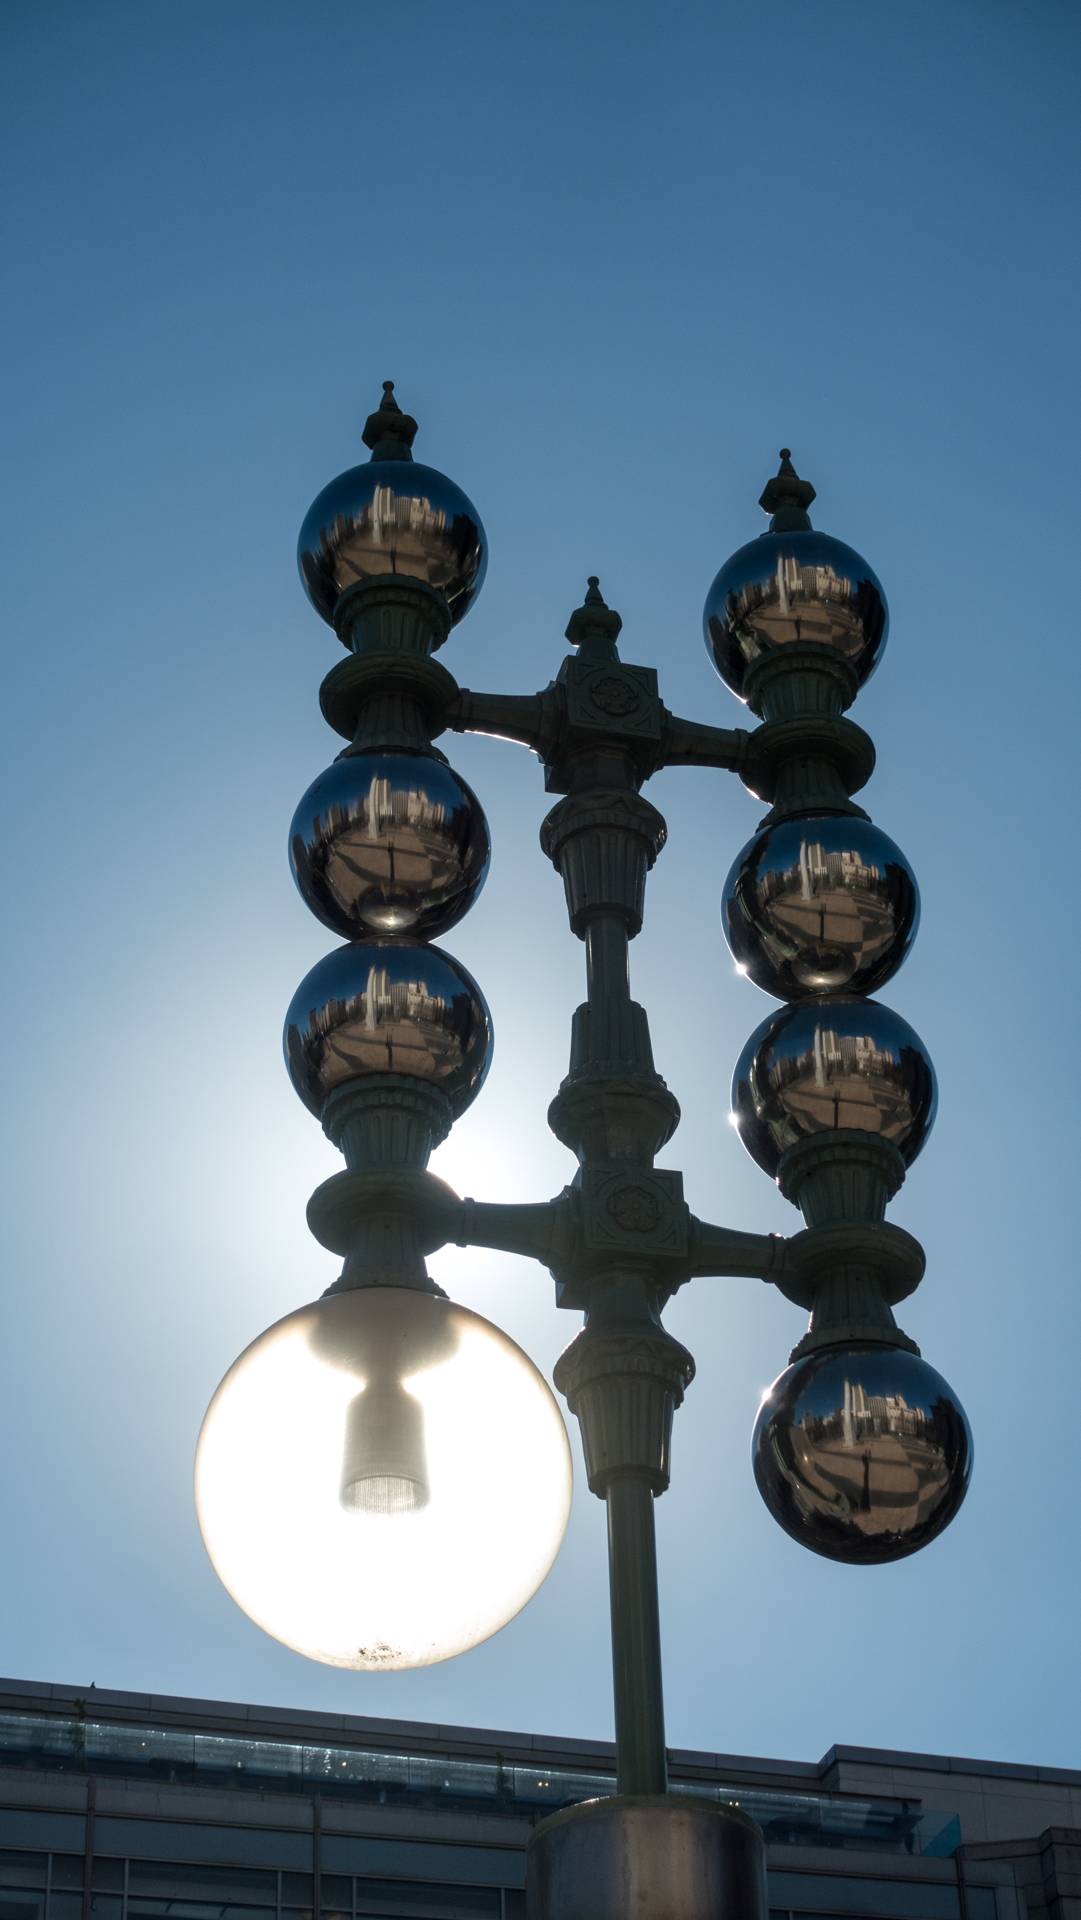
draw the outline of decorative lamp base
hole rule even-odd
[[[564,1809],[539,1823],[530,1838],[527,1856],[527,1920],[768,1920],[764,1841],[756,1822],[737,1808],[677,1795],[615,1796]]]

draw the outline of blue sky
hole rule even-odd
[[[335,1267],[305,1231],[306,1196],[339,1162],[285,1080],[280,1023],[297,982],[330,944],[288,878],[285,835],[297,798],[337,750],[316,702],[338,644],[307,607],[295,573],[295,536],[311,498],[363,452],[359,432],[387,377],[421,425],[416,454],[463,485],[486,521],[491,557],[485,590],[440,657],[464,686],[527,692],[555,675],[588,572],[623,615],[622,657],[657,667],[669,707],[721,725],[741,723],[701,646],[700,605],[721,561],[765,524],[755,502],[783,443],[818,490],[814,522],[862,551],[883,581],[893,616],[886,659],[854,711],[880,754],[865,804],[914,862],[924,902],[917,950],[883,997],[923,1035],[940,1075],[940,1120],[891,1215],[926,1243],[929,1275],[901,1320],[962,1396],[976,1433],[976,1479],[959,1521],[932,1549],[897,1567],[849,1571],[801,1552],[771,1523],[752,1485],[747,1446],[757,1401],[802,1329],[800,1313],[756,1282],[696,1281],[667,1313],[700,1369],[676,1425],[674,1487],[658,1505],[669,1743],[814,1759],[835,1741],[1078,1765],[1078,1167],[1081,1154],[1077,750],[1081,681],[1075,564],[1080,17],[1055,0],[934,3],[434,5],[10,3],[0,21],[3,384],[2,929],[0,1480],[0,1671],[27,1677],[579,1735],[611,1733],[603,1510],[579,1481],[566,1546],[538,1598],[500,1635],[463,1659],[410,1675],[355,1676],[312,1665],[262,1636],[216,1583],[193,1519],[190,1467],[201,1415],[225,1367],[258,1331],[329,1284]],[[458,1189],[483,1198],[547,1197],[571,1171],[544,1118],[564,1063],[584,962],[536,837],[546,804],[536,763],[509,743],[452,739],[449,757],[485,803],[495,848],[486,892],[448,942],[491,1002],[497,1053],[484,1093],[433,1162]],[[770,1003],[735,972],[719,931],[720,886],[762,811],[732,777],[682,769],[646,789],[670,823],[631,972],[684,1123],[665,1153],[703,1218],[786,1232],[799,1223],[726,1123],[731,1065]],[[548,1373],[576,1320],[555,1310],[547,1275],[510,1257],[450,1251],[432,1263],[444,1285],[513,1334]]]

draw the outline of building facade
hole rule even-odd
[[[609,1744],[10,1681],[0,1681],[0,1920],[521,1920],[526,1848],[533,1824],[557,1808],[614,1791],[614,1748]],[[771,1920],[1081,1920],[1081,1772],[834,1746],[817,1765],[676,1750],[669,1755],[672,1789],[744,1806],[766,1835]]]

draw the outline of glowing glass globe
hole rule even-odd
[[[196,1453],[195,1492],[200,1529],[214,1568],[237,1604],[266,1632],[307,1657],[347,1669],[394,1670],[433,1664],[476,1646],[510,1621],[540,1587],[556,1557],[568,1520],[572,1487],[571,1453],[560,1409],[539,1371],[511,1339],[475,1313],[434,1295],[403,1288],[361,1288],[324,1298],[287,1316],[253,1342],[225,1375],[205,1416]]]

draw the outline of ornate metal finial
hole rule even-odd
[[[367,418],[362,436],[363,443],[370,448],[373,461],[398,460],[412,460],[411,446],[418,429],[418,421],[402,412],[393,396],[394,381],[384,381],[382,398],[379,408]]]
[[[572,645],[580,649],[580,656],[601,659],[617,659],[615,643],[622,627],[621,615],[613,609],[608,608],[600,592],[598,576],[589,576],[584,604],[572,613],[565,636]]]
[[[806,510],[816,497],[815,489],[811,483],[800,479],[792,465],[790,449],[782,448],[780,452],[781,464],[777,475],[769,480],[760,498],[759,505],[772,516],[769,531],[784,533],[812,531],[812,525]]]

